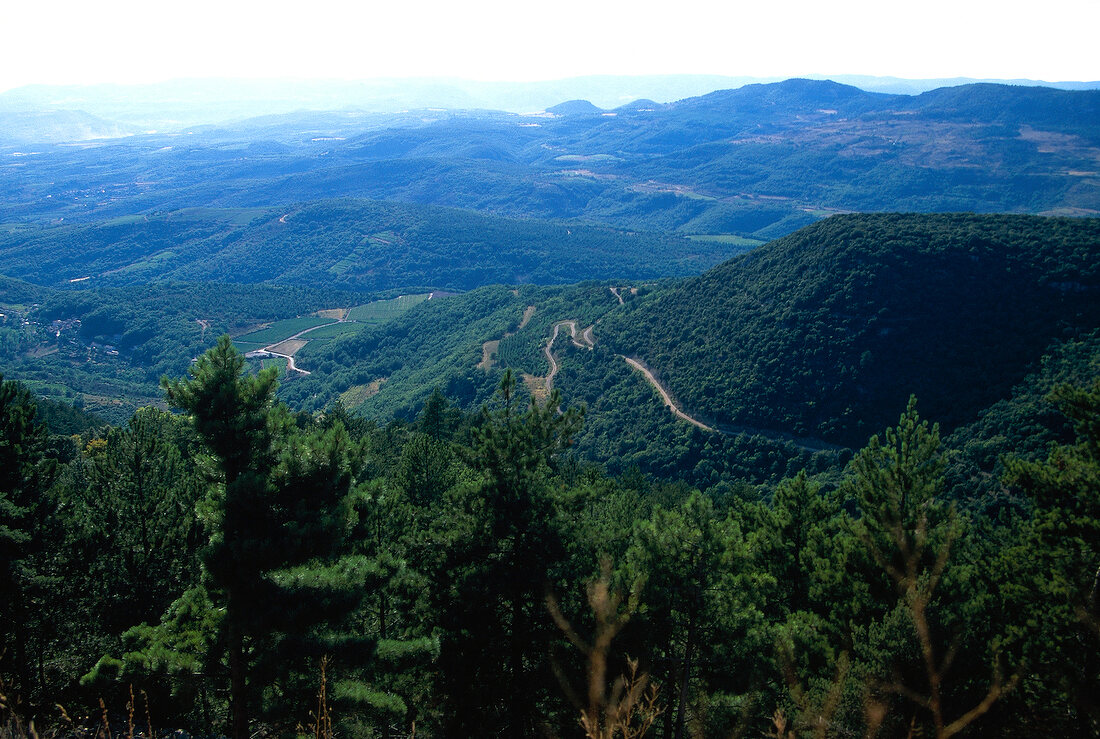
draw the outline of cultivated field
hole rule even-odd
[[[360,331],[364,329],[365,323],[353,322],[349,321],[345,322],[334,323],[311,330],[306,334],[301,339],[316,340],[328,339]]]
[[[431,293],[421,293],[423,294],[404,295],[388,300],[376,301],[352,308],[348,313],[348,320],[369,323],[382,323],[428,299]]]
[[[281,341],[310,328],[331,323],[331,319],[314,316],[306,316],[277,321],[269,326],[240,336],[234,340],[238,345],[251,344],[258,344],[260,348]]]

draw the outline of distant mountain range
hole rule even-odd
[[[57,110],[43,109],[36,111],[0,112],[0,142],[53,143],[120,138],[141,133],[141,129],[135,125],[104,119],[79,110]]]
[[[183,133],[148,134],[57,145],[58,126],[45,126],[44,143],[0,143],[0,222],[90,221],[198,207],[239,208],[282,206],[337,197],[367,198],[469,209],[497,216],[563,220],[618,228],[763,241],[786,234],[831,213],[851,211],[958,211],[1100,215],[1100,90],[1066,90],[981,83],[935,89],[914,96],[870,91],[832,81],[794,79],[776,83],[747,85],[667,102],[638,97],[612,110],[579,98],[561,98],[545,112],[527,115],[500,111],[425,109],[389,114],[348,111],[296,112],[186,129]],[[56,112],[83,135],[113,124]]]
[[[185,79],[145,85],[25,86],[0,93],[0,113],[56,113],[62,111],[79,111],[136,130],[178,131],[191,127],[301,111],[352,110],[377,113],[433,108],[456,110],[496,110],[519,113],[542,111],[567,100],[584,99],[603,109],[614,109],[641,98],[666,103],[751,84],[780,82],[785,78],[735,77],[711,75],[661,75],[653,76],[594,76],[535,82],[485,82],[447,78],[378,79],[369,80],[225,79]],[[908,79],[854,75],[806,75],[810,79],[828,79],[872,92],[912,95],[938,88],[965,85],[977,82],[994,82],[1017,86],[1042,86],[1071,90],[1100,88],[1100,81],[981,80],[968,78]],[[91,136],[78,127],[70,141],[124,134],[119,133]],[[18,137],[18,133],[0,125],[0,138],[45,141]]]

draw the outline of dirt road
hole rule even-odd
[[[480,369],[487,371],[492,368],[496,360],[493,359],[493,355],[498,351],[501,341],[508,338],[524,328],[536,311],[536,305],[530,305],[526,307],[521,320],[515,332],[507,332],[503,335],[502,339],[498,339],[484,342],[482,346],[482,360],[476,366]],[[514,290],[512,293],[518,295],[518,291]]]
[[[620,355],[630,365],[641,372],[662,398],[666,406],[678,417],[704,430],[715,432],[728,436],[755,435],[778,442],[787,443],[812,453],[827,450],[838,451],[846,448],[812,437],[801,437],[777,431],[747,426],[731,425],[710,426],[698,419],[689,415],[676,405],[668,391],[643,361],[637,358]]]
[[[543,351],[550,365],[550,371],[545,380],[545,387],[548,395],[553,389],[553,380],[559,370],[559,366],[553,354],[553,347],[560,329],[564,325],[570,325],[575,336],[575,322],[558,322],[553,325],[553,332],[549,343],[544,347]]]
[[[643,373],[649,383],[655,388],[662,398],[666,406],[678,417],[698,427],[708,431],[715,431],[715,429],[692,417],[685,413],[675,404],[667,390],[657,379],[645,363],[636,358],[620,355],[629,365]]]

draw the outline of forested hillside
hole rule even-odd
[[[413,416],[435,386],[465,409],[487,400],[504,367],[525,374],[529,392],[545,392],[550,367],[546,347],[557,323],[560,331],[588,332],[582,340],[562,332],[550,350],[558,367],[552,383],[568,401],[589,406],[589,419],[578,440],[581,456],[619,472],[631,466],[706,488],[740,479],[775,480],[803,466],[824,470],[898,413],[912,392],[949,428],[973,421],[982,409],[1006,396],[1056,343],[1079,338],[1098,328],[1097,221],[1006,216],[836,216],[686,281],[581,284],[559,287],[488,288],[425,303],[384,323],[347,323],[327,329],[291,351],[303,373],[292,373],[281,392],[290,404],[317,412],[338,397],[350,408],[378,420]],[[262,323],[368,302],[365,295],[290,288],[177,284],[132,288],[49,290],[9,279],[0,300],[10,306],[3,331],[4,369],[34,383],[39,392],[79,401],[121,419],[139,404],[155,400],[160,376],[179,373],[224,331],[238,336]],[[696,426],[669,414],[652,386],[621,355],[643,362]],[[242,352],[260,349],[296,332],[292,328],[243,337]],[[316,318],[296,331],[336,320]]]
[[[120,288],[57,290],[3,277],[0,281],[0,372],[19,377],[39,394],[99,413],[116,423],[123,423],[137,408],[151,403],[161,404],[158,382],[164,374],[179,375],[224,332],[238,334],[268,323],[324,309],[347,308],[368,301],[365,295],[337,291],[283,286],[168,283]]]
[[[723,241],[692,241],[678,236],[484,216],[469,211],[359,200],[308,202],[280,209],[196,209],[157,215],[129,217],[92,225],[18,229],[0,236],[0,273],[39,284],[62,286],[85,280],[92,286],[134,285],[167,280],[195,282],[270,283],[363,291],[421,287],[464,290],[489,284],[564,283],[594,278],[644,279],[695,274],[747,248]]]
[[[630,303],[602,323],[598,334],[618,353],[644,358],[686,407],[717,424],[747,425],[856,446],[895,415],[911,392],[921,398],[926,410],[950,428],[974,417],[979,410],[1005,395],[1038,361],[1053,341],[1072,339],[1100,325],[1100,220],[1005,216],[885,215],[835,216],[680,283]]]
[[[739,480],[775,481],[804,467],[818,472],[836,465],[916,394],[949,429],[974,421],[984,408],[1004,397],[1060,343],[1087,337],[1100,326],[1096,297],[1097,222],[1069,219],[961,215],[923,216],[838,216],[724,264],[695,279],[619,286],[591,282],[562,288],[488,288],[420,307],[386,325],[302,350],[296,358],[312,374],[287,383],[282,396],[293,405],[318,410],[335,397],[372,419],[411,418],[435,386],[466,407],[485,401],[503,367],[522,373],[529,391],[541,397],[551,383],[569,403],[588,406],[585,426],[576,439],[578,455],[618,473],[634,466],[665,479],[680,479],[718,494]],[[695,425],[668,412],[653,386],[624,360],[623,354],[645,363]],[[550,382],[550,355],[558,368]]]

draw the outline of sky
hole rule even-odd
[[[1058,81],[1100,80],[1100,54],[1096,49],[1096,29],[1100,27],[1100,0],[923,0],[918,3],[895,0],[671,0],[556,0],[547,3],[518,0],[312,2],[273,0],[188,0],[176,3],[142,0],[1,0],[0,91],[27,84],[147,83],[170,79],[214,77],[356,79],[439,76],[486,80],[544,80],[596,74],[633,75],[689,73],[768,77],[813,74],[859,74],[913,78],[964,77]]]

